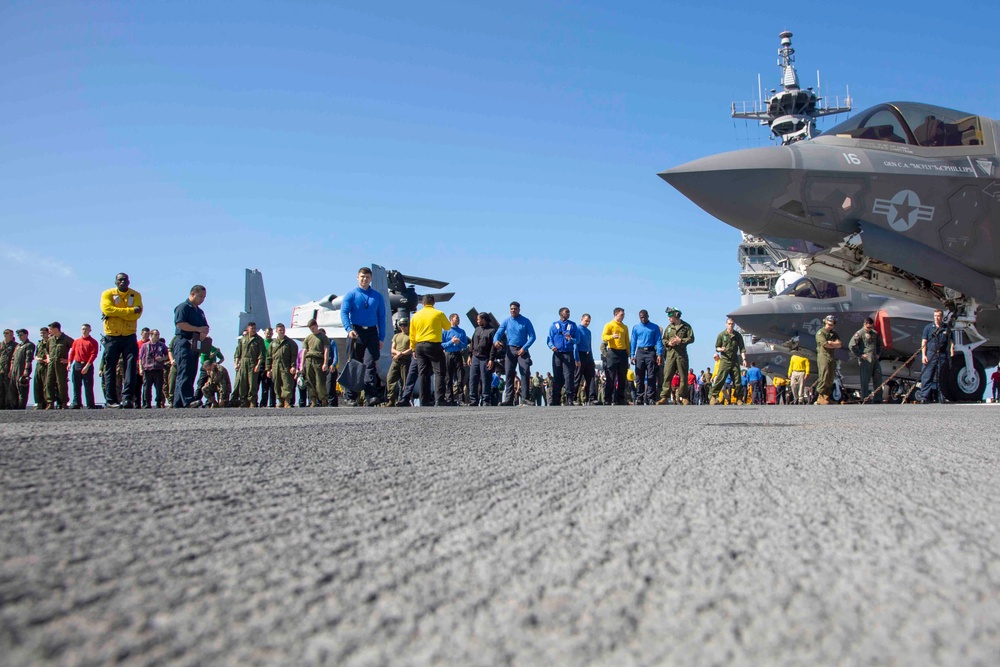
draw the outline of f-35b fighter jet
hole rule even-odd
[[[945,311],[952,327],[956,353],[952,363],[953,382],[947,382],[953,400],[977,400],[986,385],[984,366],[996,363],[1000,329],[1000,163],[998,156],[999,122],[985,117],[920,103],[896,102],[874,106],[812,139],[781,146],[743,150],[700,159],[663,172],[659,175],[706,211],[735,228],[762,237],[791,255],[793,268],[806,275]]]

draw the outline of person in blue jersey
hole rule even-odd
[[[632,362],[635,367],[636,397],[636,404],[654,405],[656,401],[657,389],[655,380],[657,368],[662,362],[663,350],[660,327],[656,324],[649,321],[648,312],[644,310],[639,310],[639,323],[631,329],[630,346],[633,353]]]
[[[576,397],[575,392],[575,373],[580,364],[578,348],[580,338],[579,327],[570,320],[570,312],[569,308],[564,307],[559,310],[559,319],[551,324],[546,343],[553,353],[552,362],[553,374],[552,397],[550,405],[555,406],[562,404],[562,391],[565,386],[565,405],[574,405]]]
[[[585,313],[581,318],[578,329],[579,337],[577,348],[579,361],[575,371],[574,383],[577,388],[582,388],[582,402],[587,405],[595,404],[597,399],[596,366],[592,348],[592,332],[588,329],[592,319],[590,314]]]
[[[444,332],[442,340],[442,346],[445,353],[446,367],[445,404],[453,406],[458,404],[465,392],[466,376],[464,354],[469,346],[469,339],[465,331],[459,326],[460,318],[458,314],[452,313],[449,317],[450,329]],[[455,391],[457,385],[457,396]]]
[[[341,309],[341,320],[349,339],[349,345],[353,342],[352,358],[363,362],[365,369],[365,392],[366,402],[370,407],[379,403],[378,390],[377,363],[385,337],[386,305],[381,293],[371,287],[372,281],[372,273],[369,267],[361,267],[358,271],[357,278],[359,286],[343,297]],[[359,395],[353,392],[345,392],[345,396],[349,404],[356,403]]]
[[[530,376],[531,358],[528,350],[537,338],[531,321],[520,314],[520,304],[514,300],[509,307],[510,316],[502,322],[494,336],[494,347],[505,350],[505,385],[502,405],[512,406],[514,401],[514,378],[516,369],[521,378],[521,406],[529,406]],[[506,345],[500,340],[506,335]]]

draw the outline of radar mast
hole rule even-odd
[[[819,134],[816,125],[817,119],[851,111],[849,92],[841,105],[839,97],[831,106],[812,88],[801,89],[795,65],[795,50],[792,46],[792,32],[784,31],[779,34],[780,42],[778,65],[781,69],[781,90],[772,89],[766,102],[762,99],[749,103],[732,103],[732,117],[736,119],[757,120],[761,126],[767,126],[774,140],[786,145],[812,138]],[[782,274],[789,269],[788,257],[759,237],[743,233],[737,256],[741,266],[739,285],[741,293],[741,305],[762,301],[775,295],[775,286]]]

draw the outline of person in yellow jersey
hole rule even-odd
[[[810,363],[808,358],[798,355],[792,355],[790,361],[788,371],[791,393],[791,397],[794,404],[807,404],[806,379],[810,370]]]
[[[118,273],[115,279],[116,287],[104,291],[101,296],[100,304],[103,321],[103,334],[105,370],[104,382],[105,408],[133,407],[133,398],[136,394],[138,351],[138,343],[136,335],[137,323],[143,312],[141,295],[130,287],[130,279],[126,273]],[[125,359],[125,374],[121,397],[118,393],[118,385],[115,379],[119,358]]]
[[[434,308],[435,300],[433,295],[427,294],[422,297],[423,308],[416,312],[410,320],[410,347],[413,351],[417,367],[419,393],[421,406],[433,405],[431,398],[431,374],[433,369],[435,402],[440,406],[445,404],[446,361],[442,343],[443,332],[451,327],[448,317],[441,311]]]
[[[605,372],[606,376],[604,394],[604,405],[625,405],[625,390],[627,386],[627,375],[630,364],[630,347],[629,330],[623,323],[625,316],[625,310],[619,307],[614,309],[613,320],[607,323],[603,330],[602,339],[607,345],[607,356],[605,362]]]

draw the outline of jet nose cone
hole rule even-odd
[[[737,309],[729,315],[740,329],[760,339],[769,340],[776,338],[772,329],[776,314],[773,303],[769,300],[747,304]]]
[[[791,182],[793,159],[791,151],[783,147],[767,147],[726,153],[696,160],[660,173],[661,177],[704,210],[726,223],[748,233],[759,234],[764,232],[770,220],[775,199],[787,190]]]

